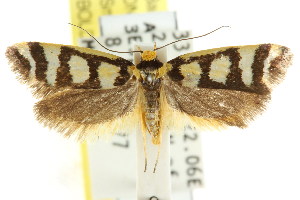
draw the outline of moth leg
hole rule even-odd
[[[158,162],[158,161],[160,154],[161,144],[158,144],[158,150],[156,158],[155,167],[154,165],[153,173],[155,173],[157,168]]]
[[[141,122],[142,120],[142,126],[143,142],[144,151],[145,161],[144,172],[148,171],[147,170],[147,163],[148,165],[147,158],[147,138],[145,137],[147,137],[146,133],[147,135],[146,130],[147,128],[144,115],[143,113],[142,117]]]
[[[144,131],[143,133],[143,141],[144,151],[145,161],[144,172],[148,171],[147,170],[147,148],[146,135]]]

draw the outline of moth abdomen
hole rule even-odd
[[[159,88],[158,88],[154,90],[149,90],[144,88],[144,111],[143,109],[145,119],[146,127],[149,133],[152,137],[152,140],[153,144],[160,144],[160,117],[161,112],[160,107],[160,93]]]

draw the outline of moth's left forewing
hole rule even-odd
[[[55,44],[35,42],[21,42],[7,48],[6,55],[12,67],[12,70],[17,74],[19,79],[24,83],[28,84],[33,90],[34,96],[43,97],[53,93],[67,89],[111,89],[125,84],[130,78],[132,74],[131,69],[133,65],[131,62],[117,56],[110,54],[86,48],[66,45]]]
[[[283,78],[286,72],[286,68],[291,64],[292,55],[287,47],[273,44],[263,44],[261,45],[256,45],[229,47],[208,50],[191,53],[180,56],[168,62],[166,68],[169,70],[164,81],[163,88],[168,105],[173,109],[174,113],[180,112],[192,117],[202,125],[205,120],[209,126],[214,125],[229,125],[243,127],[265,108],[265,103],[269,100],[269,96],[273,86],[279,83]]]

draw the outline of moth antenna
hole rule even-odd
[[[189,38],[185,38],[174,41],[163,46],[155,49],[156,50],[160,49],[172,44],[176,43],[180,41],[193,39],[203,37],[212,33],[222,28],[230,28],[230,26],[222,26],[218,28],[203,35],[198,36]]]
[[[134,53],[138,52],[142,53],[142,51],[126,51],[128,52],[117,51],[109,49],[103,45],[92,35],[85,29],[77,25],[70,23],[68,23],[68,24],[78,28],[84,31],[97,42],[100,46],[109,51],[117,53]]]

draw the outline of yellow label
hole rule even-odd
[[[139,13],[155,11],[165,11],[167,8],[167,0],[70,0],[71,23],[80,26],[85,29],[91,34],[96,37],[100,36],[99,17],[105,15],[122,14],[135,13]],[[83,171],[84,178],[85,200],[95,200],[92,195],[91,180],[89,171],[89,167],[88,152],[87,144],[86,143],[81,146],[82,151],[82,155]],[[82,30],[72,26],[72,37],[73,45],[78,45],[78,39],[84,37],[88,37],[88,35]],[[106,199],[100,199],[103,200],[114,200],[114,198],[108,198]]]
[[[107,15],[119,14],[138,13],[154,11],[165,11],[167,6],[167,0],[70,0],[71,18],[71,23],[80,26],[90,32],[93,36],[97,37],[100,36],[98,22],[100,16]],[[78,39],[82,37],[89,36],[85,32],[73,26],[72,34],[73,44],[76,45],[78,44]]]

